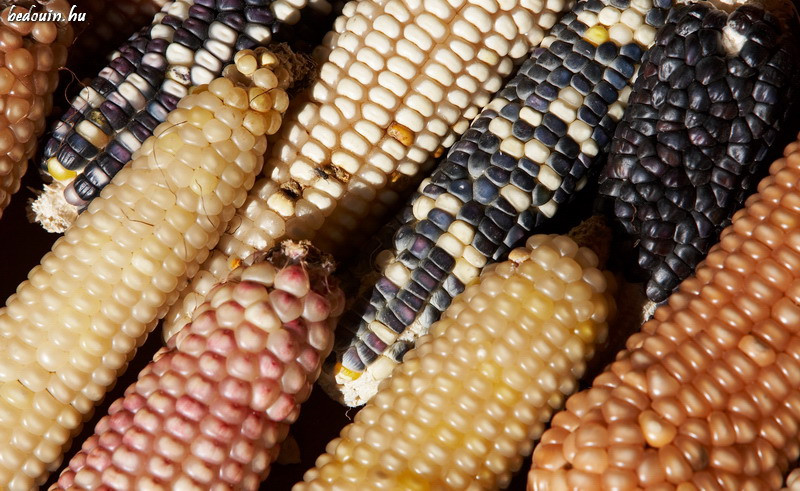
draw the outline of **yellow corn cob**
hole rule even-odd
[[[0,314],[0,440],[0,484],[1,488],[30,489],[59,465],[63,449],[100,400],[177,295],[174,288],[204,260],[245,196],[262,164],[267,135],[278,130],[287,101],[285,89],[294,76],[288,69],[294,55],[275,55],[264,50],[239,52],[236,64],[226,68],[225,76],[194,90],[144,144],[134,159],[87,209],[20,286]]]
[[[266,255],[266,261],[235,270],[226,282],[214,288],[204,304],[195,313],[193,321],[181,330],[170,347],[162,350],[111,408],[52,489],[91,490],[107,485],[117,489],[165,490],[170,489],[255,489],[267,475],[291,424],[299,416],[300,406],[309,396],[323,360],[331,350],[336,316],[341,314],[345,297],[331,277],[334,262],[307,244],[286,242]]]
[[[295,491],[331,489],[355,489],[359,483],[370,483],[370,489],[402,490],[491,489],[507,486],[512,473],[518,469],[552,413],[576,387],[596,344],[607,336],[607,317],[614,311],[610,274],[599,271],[597,254],[585,247],[580,247],[571,236],[537,235],[528,239],[527,248],[511,251],[510,261],[486,268],[480,278],[455,299],[442,318],[417,344],[373,399],[356,415],[355,421],[341,432],[341,436],[328,444],[327,453],[317,459],[317,467],[305,473],[305,483],[295,485]],[[582,243],[596,236],[596,224],[591,221],[575,230],[573,237]]]
[[[443,146],[452,145],[512,69],[544,35],[544,31],[554,24],[557,14],[570,4],[565,0],[536,1],[530,0],[362,0],[345,8],[346,20],[337,21],[336,31],[327,37],[327,61],[322,65],[317,82],[307,90],[309,100],[295,107],[265,165],[266,177],[258,181],[217,247],[163,323],[166,338],[182,325],[210,287],[229,270],[229,264],[267,247],[282,238],[312,238],[318,247],[333,252],[356,243],[373,228],[363,220],[369,215],[384,216],[403,189],[413,183],[418,171]]]
[[[21,180],[36,149],[37,139],[45,130],[45,119],[52,108],[52,95],[58,84],[58,70],[64,66],[67,58],[67,47],[73,42],[73,30],[66,17],[70,10],[70,4],[64,0],[50,0],[34,7],[30,10],[39,16],[46,15],[62,15],[63,21],[9,22],[9,15],[22,16],[30,11],[24,7],[25,2],[7,7],[0,13],[0,107],[0,200],[0,216],[15,192],[19,189]]]

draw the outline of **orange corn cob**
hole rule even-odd
[[[335,320],[343,308],[344,296],[329,276],[334,266],[331,260],[306,244],[286,242],[268,255],[268,260],[234,271],[228,281],[215,287],[195,312],[193,321],[185,326],[140,374],[138,380],[127,389],[125,396],[114,402],[91,436],[51,489],[90,490],[106,488],[159,490],[172,489],[255,489],[266,476],[291,423],[299,416],[300,404],[308,398],[324,359],[331,350]]]
[[[564,411],[556,415],[535,451],[528,486],[532,490],[599,489],[779,489],[790,464],[800,457],[800,274],[800,141],[788,145],[783,157],[771,165],[770,175],[759,183],[758,193],[747,200],[746,208],[735,213],[732,225],[724,230],[721,241],[691,277],[627,343],[627,347],[605,373],[596,378],[592,387],[569,398]]]
[[[64,66],[67,58],[67,47],[73,42],[73,31],[66,19],[71,6],[64,0],[50,0],[36,5],[31,11],[38,15],[61,14],[64,21],[9,22],[9,12],[18,17],[28,12],[25,6],[26,2],[17,2],[0,12],[0,109],[0,200],[0,216],[15,192],[19,189],[21,179],[27,168],[28,160],[35,154],[37,138],[44,132],[46,118],[52,108],[52,97],[58,83],[58,70]]]

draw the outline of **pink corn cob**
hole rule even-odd
[[[115,403],[51,489],[110,489],[182,490],[255,489],[267,475],[292,422],[299,416],[300,404],[307,399],[320,372],[320,363],[331,350],[335,320],[342,312],[344,301],[341,291],[329,277],[334,265],[330,259],[306,243],[287,242],[269,253],[266,261],[235,270],[225,283],[216,286],[194,314],[193,321],[176,334]]]

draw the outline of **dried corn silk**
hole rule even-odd
[[[73,40],[73,31],[68,22],[46,21],[8,21],[10,11],[15,16],[27,15],[31,6],[29,2],[15,2],[14,6],[7,7],[0,12],[0,108],[0,181],[0,216],[15,192],[19,189],[21,180],[28,166],[28,160],[34,156],[38,137],[45,131],[45,120],[52,108],[54,92],[58,83],[58,70],[64,66],[67,58],[67,48]],[[40,15],[53,15],[60,14],[65,18],[71,7],[66,0],[52,0],[44,3],[36,3],[34,12]]]
[[[44,193],[33,206],[38,221],[49,231],[63,232],[80,210],[96,197],[127,162],[191,87],[208,83],[219,75],[237,51],[285,39],[304,47],[318,39],[327,26],[331,6],[324,0],[308,6],[306,1],[294,2],[289,12],[282,0],[268,1],[258,5],[246,5],[242,1],[219,0],[178,0],[166,4],[148,29],[126,45],[120,53],[74,101],[71,109],[62,116],[46,146],[41,164],[43,170],[63,185]],[[294,27],[302,13],[306,21]]]
[[[226,76],[194,90],[145,143],[135,159],[57,242],[0,311],[0,408],[0,441],[9,443],[0,448],[0,488],[31,489],[59,465],[62,452],[100,400],[177,295],[175,288],[204,260],[247,193],[263,163],[266,135],[278,130],[285,105],[274,103],[287,97],[284,90],[306,65],[288,52],[276,51],[275,55],[263,50],[239,52],[236,65],[226,67]]]
[[[534,453],[528,488],[537,490],[650,489],[779,489],[790,466],[800,457],[798,434],[800,427],[800,334],[800,299],[797,287],[800,281],[800,142],[788,145],[784,157],[771,165],[770,176],[759,182],[758,191],[735,216],[694,276],[686,280],[627,343],[627,348],[607,370],[595,379],[591,388],[568,398],[565,411],[556,414]]]
[[[478,117],[429,178],[424,180],[400,216],[401,225],[390,242],[375,255],[374,267],[380,277],[365,276],[364,293],[343,316],[332,358],[323,371],[322,384],[333,397],[351,406],[364,404],[412,346],[483,267],[498,260],[581,191],[594,169],[604,164],[605,151],[626,104],[631,84],[644,51],[653,43],[657,27],[662,25],[672,4],[670,0],[619,2],[591,0],[576,3],[498,95]]]
[[[627,109],[614,138],[608,162],[600,178],[600,192],[613,198],[614,214],[638,245],[638,264],[648,275],[647,295],[653,302],[661,302],[689,275],[717,241],[720,233],[754,188],[774,153],[770,151],[793,113],[800,78],[799,19],[790,1],[773,2],[768,9],[759,3],[745,3],[729,13],[704,1],[675,9],[657,37],[655,46],[646,54]]]
[[[171,335],[185,320],[205,292],[231,269],[229,265],[257,250],[268,248],[282,238],[310,238],[321,249],[336,253],[352,247],[373,231],[367,216],[384,216],[397,198],[400,185],[415,176],[441,146],[449,146],[462,133],[517,63],[543,39],[544,31],[555,23],[557,14],[568,5],[564,2],[473,0],[361,0],[346,6],[347,21],[337,20],[336,30],[328,38],[327,59],[321,66],[318,78],[307,93],[309,99],[295,106],[265,165],[265,176],[257,182],[217,248],[165,319],[165,336]]]
[[[258,489],[259,483],[266,477],[291,424],[299,416],[300,406],[309,396],[323,360],[331,348],[336,317],[342,313],[344,297],[331,277],[333,262],[304,244],[284,243],[279,250],[267,255],[268,260],[235,270],[226,282],[216,287],[194,315],[192,323],[183,327],[167,348],[162,349],[108,412],[51,489],[92,490],[108,486],[114,489]]]
[[[412,489],[496,489],[506,487],[551,415],[575,389],[596,344],[603,341],[607,333],[607,319],[614,309],[612,277],[598,269],[598,255],[567,236],[539,235],[529,238],[526,249],[517,249],[511,252],[511,260],[485,269],[480,278],[456,298],[443,317],[418,343],[372,400],[356,414],[354,421],[333,441],[295,490],[354,489],[361,483],[371,483],[371,489],[403,490]]]

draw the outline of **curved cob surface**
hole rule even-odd
[[[19,190],[21,179],[28,167],[28,160],[35,155],[37,138],[44,132],[46,118],[52,108],[52,97],[58,83],[58,70],[64,66],[67,58],[67,48],[73,40],[73,31],[66,18],[71,6],[64,0],[53,0],[35,5],[35,12],[40,15],[59,14],[63,16],[63,21],[9,22],[8,18],[12,8],[15,16],[23,15],[29,11],[31,3],[19,2],[2,10],[0,14],[0,109],[0,186],[0,216],[15,192]]]
[[[759,183],[758,194],[751,196],[701,265],[655,313],[655,317],[627,341],[627,347],[607,371],[596,378],[592,387],[571,397],[566,404],[567,410],[556,415],[535,451],[528,489],[635,489],[780,489],[783,475],[800,456],[798,433],[800,426],[800,296],[800,187],[800,141],[787,146],[785,157],[772,164],[769,176]]]
[[[792,491],[800,489],[800,469],[794,469],[787,477],[786,482],[783,491]]]
[[[232,59],[237,50],[251,48],[287,37],[302,36],[299,44],[304,45],[318,38],[326,23],[324,14],[313,9],[306,18],[307,26],[297,32],[285,26],[299,19],[301,9],[307,2],[301,1],[288,12],[278,6],[288,5],[280,1],[262,0],[254,4],[225,0],[178,0],[165,6],[139,44],[146,43],[144,51],[130,63],[115,59],[76,99],[71,110],[62,117],[44,151],[41,168],[61,184],[48,189],[33,206],[37,219],[49,231],[62,232],[71,224],[78,212],[94,199],[139,148],[191,87],[211,82]],[[325,1],[313,3],[327,15],[331,6]]]
[[[511,252],[511,260],[486,269],[478,280],[456,298],[443,317],[406,357],[391,379],[329,446],[295,490],[351,489],[358,483],[370,483],[371,489],[497,489],[507,486],[513,473],[521,466],[523,457],[529,453],[553,411],[561,406],[565,396],[574,391],[597,342],[602,342],[607,333],[607,317],[615,309],[608,274],[599,271],[597,255],[568,236],[538,235],[529,238],[526,249],[517,249]],[[588,224],[575,234],[597,245],[596,224]]]
[[[513,63],[525,57],[531,46],[540,43],[544,30],[554,24],[556,13],[566,5],[560,0],[550,2],[478,0],[432,0],[426,3],[413,0],[362,0],[350,3],[344,11],[348,19],[337,22],[338,31],[328,37],[327,60],[321,67],[318,79],[308,91],[309,100],[296,106],[265,166],[266,177],[258,181],[215,251],[163,323],[166,338],[178,329],[211,286],[231,269],[229,265],[284,238],[312,238],[318,247],[330,251],[352,246],[372,231],[363,219],[370,214],[384,216],[402,184],[413,178],[442,145],[449,146],[463,131],[513,68]]]
[[[304,244],[285,243],[264,262],[235,270],[226,282],[214,288],[207,299],[195,313],[193,322],[185,326],[140,374],[122,398],[112,404],[109,411],[51,489],[90,490],[107,488],[153,490],[180,489],[256,489],[267,475],[290,425],[299,416],[300,404],[309,397],[322,361],[331,350],[336,317],[342,313],[344,297],[332,278],[333,261]]]
[[[638,242],[638,264],[648,273],[647,296],[656,303],[664,300],[698,265],[753,188],[759,172],[764,169],[768,153],[792,113],[800,71],[800,54],[796,29],[800,28],[793,5],[787,1],[773,4],[792,13],[785,16],[795,29],[757,4],[747,4],[727,13],[705,2],[674,9],[654,46],[645,56],[625,114],[616,131],[609,160],[601,177],[600,192],[614,198],[614,212],[623,226]]]
[[[293,56],[280,54],[281,63],[272,53],[261,50],[254,52],[242,51],[223,77],[193,91],[147,141],[134,160],[59,240],[9,299],[0,316],[0,441],[8,443],[0,447],[0,488],[27,489],[43,482],[47,473],[58,466],[63,450],[99,401],[177,295],[175,288],[203,262],[245,196],[262,164],[267,135],[277,131],[288,99],[284,90],[307,66]]]
[[[72,59],[69,67],[81,73],[93,66],[98,67],[97,59],[104,59],[110,49],[123,43],[141,27],[150,24],[154,15],[170,0],[116,0],[112,2],[105,0],[74,0],[75,13],[86,13],[86,21],[75,24],[76,38],[71,48],[74,53],[82,53],[78,60]]]
[[[604,2],[592,0],[579,2],[553,29],[550,35],[452,149],[430,178],[424,181],[406,209],[392,248],[377,255],[382,277],[370,280],[365,298],[355,304],[342,319],[333,360],[324,367],[323,384],[333,397],[353,406],[365,403],[419,336],[424,334],[453,300],[487,263],[497,261],[542,221],[549,218],[582,187],[607,144],[624,109],[633,76],[644,50],[650,46],[672,3],[668,0],[625,2]]]

